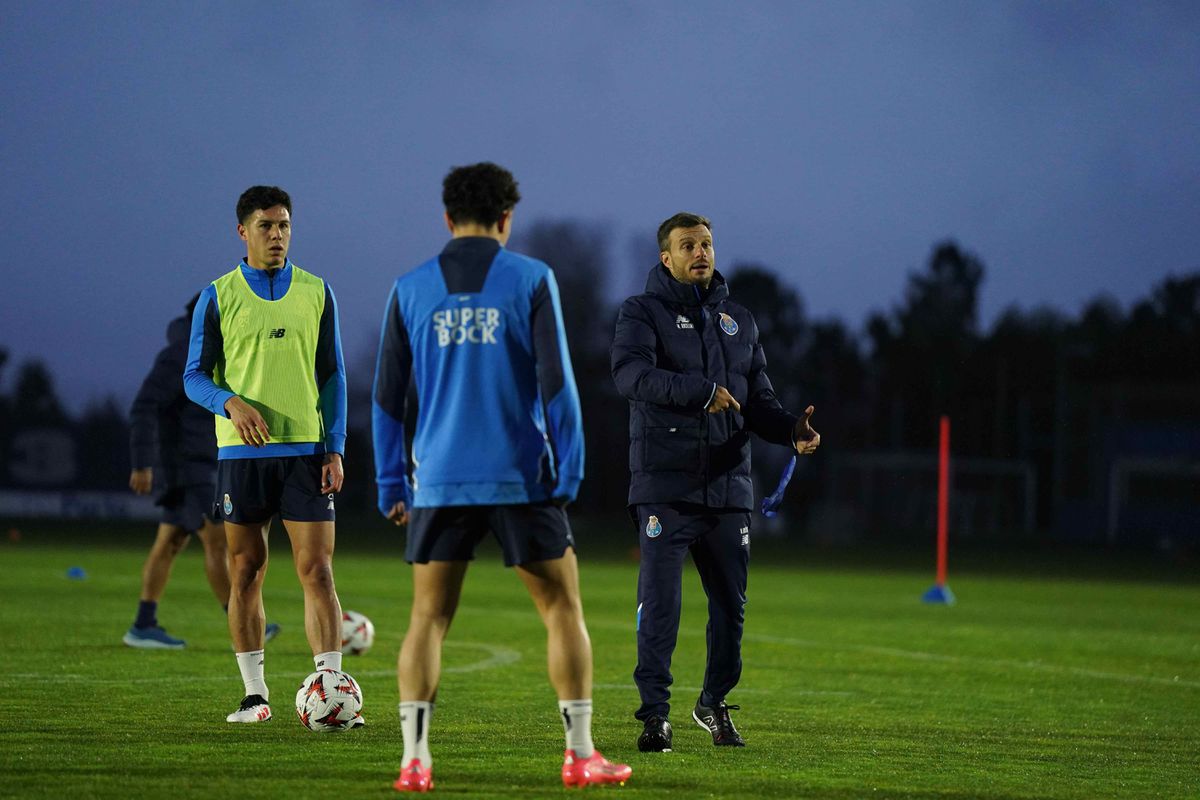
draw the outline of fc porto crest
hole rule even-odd
[[[231,515],[233,511],[233,506],[229,493],[224,494],[223,504],[222,508],[226,516]]]
[[[648,538],[657,538],[662,532],[662,526],[657,516],[650,515],[645,530],[645,532]]]
[[[727,313],[721,312],[719,315],[720,328],[728,335],[735,335],[739,329],[737,322],[729,315]]]

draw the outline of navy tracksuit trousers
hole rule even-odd
[[[641,559],[638,584],[637,665],[633,675],[641,696],[641,706],[634,716],[643,721],[652,716],[668,717],[671,679],[670,662],[676,645],[680,618],[682,569],[686,554],[690,551],[708,599],[707,660],[700,699],[705,706],[717,706],[737,684],[741,674],[741,650],[749,557],[750,512],[738,511],[719,513],[707,508],[673,504],[637,505]]]

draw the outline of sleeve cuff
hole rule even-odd
[[[712,389],[707,399],[703,405],[703,408],[706,409],[710,406],[714,399],[718,384],[714,382],[712,386]]]
[[[138,469],[152,468],[155,460],[154,450],[150,449],[135,448],[131,453],[131,468]]]
[[[578,494],[582,479],[575,477],[562,477],[553,490],[553,497],[557,498],[564,497],[570,501],[574,501]]]
[[[215,415],[224,417],[228,419],[229,416],[225,409],[225,405],[228,400],[236,396],[233,392],[221,391],[214,397],[212,410]]]
[[[411,508],[411,494],[406,481],[398,484],[379,484],[378,489],[378,508],[381,514],[386,517],[396,503],[403,502]]]
[[[326,437],[326,452],[340,454],[344,459],[345,450],[346,434],[341,434],[329,433]]]

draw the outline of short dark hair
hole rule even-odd
[[[660,252],[669,252],[671,231],[678,228],[689,228],[704,225],[711,234],[712,228],[710,220],[703,216],[686,212],[679,212],[667,219],[659,226],[657,235]]]
[[[471,165],[452,168],[443,181],[443,202],[447,213],[454,224],[473,222],[487,227],[496,224],[503,213],[512,210],[521,199],[516,181],[509,171],[491,162],[483,162]]]
[[[281,205],[291,214],[292,208],[290,197],[287,192],[278,187],[257,185],[251,187],[242,193],[238,201],[236,209],[238,224],[242,223],[257,210],[265,210]]]

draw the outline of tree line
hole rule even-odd
[[[922,268],[909,273],[902,298],[888,309],[872,312],[859,330],[837,318],[810,318],[801,295],[768,265],[748,262],[718,265],[729,281],[731,298],[755,314],[775,390],[784,406],[796,411],[811,403],[818,408],[814,423],[826,443],[788,489],[793,521],[803,525],[806,511],[830,499],[833,465],[841,452],[933,452],[939,415],[952,417],[955,457],[1014,460],[1031,464],[1036,478],[1035,523],[1040,530],[1054,527],[1073,496],[1087,497],[1098,478],[1083,473],[1108,424],[1127,427],[1142,422],[1189,432],[1200,427],[1200,271],[1166,278],[1126,312],[1111,297],[1097,296],[1075,317],[1053,307],[1008,308],[985,330],[979,318],[979,294],[987,272],[982,259],[949,239],[935,244]],[[576,507],[581,514],[620,514],[627,490],[627,402],[616,393],[609,371],[609,350],[619,299],[606,296],[604,287],[615,265],[603,227],[572,221],[540,221],[512,243],[515,249],[546,261],[555,269],[587,434],[586,477]],[[0,348],[0,443],[11,444],[15,424],[73,429],[86,467],[78,477],[88,486],[122,488],[128,476],[126,413],[111,401],[99,402],[74,419],[57,399],[51,375],[41,362],[24,363],[8,381],[6,353]],[[370,370],[351,371],[346,506],[373,506],[369,426]],[[756,481],[760,492],[770,492],[787,453],[756,442]]]

